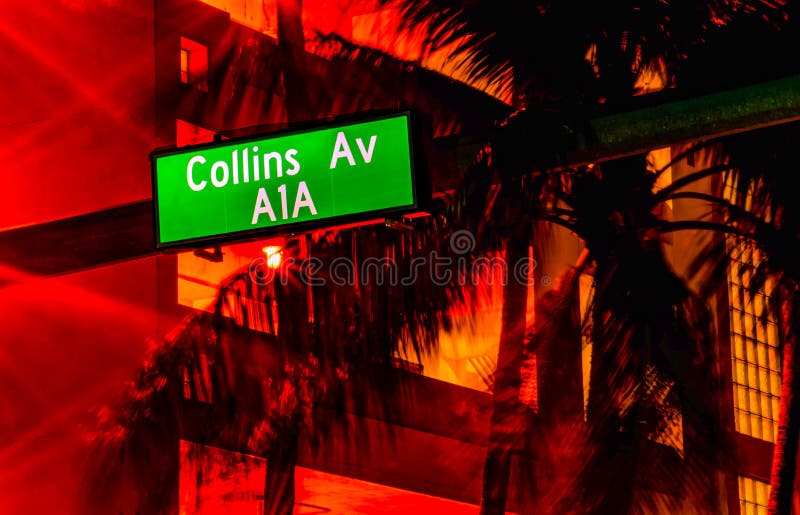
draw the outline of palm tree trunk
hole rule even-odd
[[[303,121],[312,118],[314,114],[309,106],[311,99],[307,87],[307,78],[303,76],[306,58],[303,27],[302,22],[302,0],[278,0],[278,46],[282,61],[282,73],[284,85],[285,101],[288,123]]]
[[[793,329],[792,306],[789,300],[784,299],[781,306],[780,319],[783,336],[782,373],[782,380],[777,440],[774,447],[770,482],[771,488],[768,509],[769,515],[779,515],[791,513],[796,471],[796,459],[800,434],[800,396],[795,390],[800,380],[800,359],[797,342]]]
[[[264,492],[264,515],[292,515],[295,501],[295,468],[297,457],[297,440],[296,433],[278,439],[267,458]]]
[[[504,288],[501,329],[496,370],[493,389],[493,406],[487,454],[484,466],[481,506],[481,515],[500,515],[505,513],[511,469],[512,454],[519,444],[523,420],[519,398],[523,357],[525,326],[527,306],[527,284],[514,277],[514,265],[529,257],[527,239],[510,239],[507,246],[506,259],[509,280]]]
[[[302,20],[302,0],[277,0],[278,32],[278,48],[281,58],[287,121],[291,123],[312,118],[306,83],[302,75],[305,63],[304,34]],[[295,501],[295,469],[297,457],[297,435],[295,426],[293,434],[280,436],[268,456],[264,490],[264,513],[271,515],[292,515]],[[307,296],[303,287],[303,295],[299,296],[305,309],[296,310],[288,309],[282,310],[284,320],[278,324],[282,333],[280,340],[283,360],[289,359],[288,342],[295,341],[302,348],[307,348],[309,314],[308,309]],[[299,335],[298,339],[293,338],[292,333]],[[293,297],[291,292],[285,298]]]

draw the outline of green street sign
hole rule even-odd
[[[416,176],[414,148],[412,144],[411,115],[407,111],[353,121],[342,121],[308,129],[283,132],[152,153],[152,164],[156,244],[158,248],[185,246],[242,238],[273,232],[291,232],[418,211],[420,181]]]

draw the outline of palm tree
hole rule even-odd
[[[797,264],[800,253],[800,219],[792,197],[787,171],[796,167],[792,150],[798,140],[798,127],[797,123],[759,130],[700,144],[685,155],[710,151],[720,163],[684,176],[670,188],[672,199],[701,201],[711,208],[712,220],[676,222],[682,226],[715,232],[719,237],[711,240],[708,248],[698,254],[695,267],[707,292],[726,285],[729,255],[750,248],[749,253],[760,256],[757,262],[743,264],[752,272],[748,291],[753,297],[771,284],[771,300],[757,316],[764,318],[771,316],[778,321],[782,364],[781,395],[777,437],[772,461],[771,490],[768,511],[774,514],[791,512],[796,472],[796,458],[800,433],[800,402],[797,398],[798,379],[797,352],[798,326],[794,316],[800,308],[798,293],[800,274]],[[684,189],[701,182],[705,176],[721,175],[712,191],[705,193]],[[733,238],[735,245],[728,244]]]
[[[309,102],[311,95],[308,89],[307,82],[301,74],[305,67],[305,40],[302,19],[302,0],[278,0],[277,15],[278,47],[282,62],[281,66],[284,82],[285,99],[288,119],[291,123],[314,118],[314,113],[309,110]],[[262,7],[266,10],[266,3]]]
[[[421,24],[427,31],[427,52],[453,44],[466,58],[468,79],[478,77],[507,84],[516,105],[528,111],[516,119],[516,128],[499,130],[490,151],[481,156],[496,161],[489,167],[485,161],[470,176],[472,190],[456,208],[457,216],[482,213],[487,209],[501,215],[492,217],[497,227],[486,228],[487,224],[470,225],[480,233],[486,250],[505,249],[507,261],[512,264],[527,255],[532,220],[541,215],[536,207],[546,195],[546,180],[520,181],[514,177],[521,171],[538,169],[549,164],[521,159],[517,148],[532,140],[532,128],[541,141],[556,142],[554,126],[534,120],[548,116],[544,109],[570,113],[599,101],[620,102],[635,92],[639,73],[663,64],[669,81],[673,80],[685,53],[710,34],[735,21],[740,11],[723,2],[710,2],[702,6],[683,7],[654,2],[631,8],[624,6],[601,6],[581,19],[574,18],[574,5],[543,6],[533,2],[501,10],[488,3],[474,2],[462,7],[447,2],[431,1],[403,3],[403,12],[408,25]],[[486,513],[499,513],[505,509],[511,454],[518,446],[518,437],[508,431],[520,414],[519,391],[525,311],[523,289],[511,284],[504,292],[504,305],[490,443],[484,475],[485,485],[482,503]],[[624,390],[631,377],[643,385],[651,369],[634,355],[642,349],[628,350],[624,340],[613,339],[606,328],[593,336],[600,341],[611,339],[605,352],[631,353],[634,365],[629,377],[612,388]],[[620,280],[633,280],[629,274],[620,274],[616,262],[599,259],[597,265],[599,304],[608,287],[608,295],[620,295]],[[611,413],[617,413],[621,401],[611,393],[602,393],[598,377],[593,378],[591,419],[607,430],[615,421],[597,405],[612,403]],[[595,251],[593,255],[618,258],[648,245],[615,239],[620,248],[612,247],[602,239],[609,235],[609,228],[589,227],[603,230],[597,235],[575,231],[597,248],[612,251],[608,254]],[[631,181],[630,164],[623,162],[607,164],[604,179],[619,174]],[[669,299],[673,310],[684,302],[695,303],[688,291],[672,286],[677,295]],[[770,13],[769,3],[756,1],[738,6],[743,11]],[[507,20],[528,19],[533,29],[525,34],[504,28],[516,26]],[[612,301],[592,315],[596,322],[616,313],[608,307],[621,304]],[[598,375],[609,358],[597,351],[593,369]],[[627,213],[640,216],[653,205],[640,196],[639,213]],[[668,267],[653,255],[648,261],[659,264],[666,279]],[[630,329],[630,323],[619,322],[633,334],[650,329]],[[488,176],[493,176],[500,187],[489,187]],[[496,223],[503,218],[516,221],[505,226]],[[641,162],[632,167],[640,171],[646,169]],[[628,231],[628,227],[615,227],[613,231]],[[591,218],[599,212],[588,210]],[[698,378],[684,377],[690,383]]]
[[[567,117],[599,101],[620,102],[634,93],[639,72],[664,65],[668,83],[676,76],[677,66],[710,29],[728,24],[743,13],[778,14],[768,2],[684,4],[645,2],[633,6],[560,2],[555,4],[540,2],[518,3],[499,9],[491,2],[470,2],[462,5],[440,0],[399,2],[407,26],[425,29],[424,53],[452,47],[465,62],[467,80],[482,79],[506,84],[515,105],[528,111],[513,128],[499,132],[492,144],[494,167],[502,176],[541,170],[558,163],[546,162],[522,151],[543,135],[543,149],[564,129],[546,123],[549,111],[556,110]],[[630,294],[632,285],[623,281],[641,279],[622,273],[614,260],[637,256],[644,258],[658,269],[674,295],[664,302],[674,310],[692,300],[687,291],[672,283],[658,254],[641,254],[648,246],[639,238],[602,239],[633,226],[642,229],[640,222],[619,227],[590,227],[593,221],[605,222],[606,218],[590,218],[625,210],[606,207],[604,211],[586,210],[591,217],[570,226],[591,245],[597,263],[599,291],[594,325],[600,351],[592,358],[599,363],[615,364],[607,352],[631,353],[628,377],[610,388],[629,389],[632,377],[641,383],[648,368],[640,355],[649,347],[629,348],[622,343],[654,329],[642,320],[633,324],[630,315],[612,308],[633,307],[612,301],[614,295]],[[459,206],[459,216],[473,212],[472,219],[478,218],[489,207],[508,216],[504,219],[494,217],[492,221],[503,226],[502,220],[519,220],[517,230],[506,231],[504,248],[510,250],[521,234],[526,234],[532,216],[538,217],[548,180],[534,180],[523,196],[536,201],[522,207],[502,190],[519,186],[512,179],[499,180],[500,195],[487,179],[472,173],[467,177],[470,200]],[[495,411],[515,412],[506,399],[518,397],[518,365],[522,353],[518,331],[524,313],[512,286],[503,299],[516,305],[504,309],[499,354],[514,370],[498,367],[495,389]],[[484,476],[483,513],[503,513],[510,461],[493,446],[498,439],[494,423]],[[638,180],[640,206],[626,214],[642,216],[653,206],[643,194],[647,181],[641,161],[629,170],[632,164],[622,161],[607,166],[602,179],[610,184],[619,164],[624,180]],[[605,407],[620,392],[602,393],[595,377],[590,412],[608,436],[619,410]],[[657,328],[670,334],[669,342],[677,335],[667,316]],[[697,381],[698,377],[668,377],[685,381],[684,388]],[[505,213],[495,208],[505,196]],[[649,335],[648,341],[662,342],[661,336]],[[563,217],[544,217],[563,225]],[[606,292],[611,296],[607,304],[599,304]],[[527,22],[527,30],[519,32],[520,20]],[[596,366],[594,375],[608,368]],[[485,167],[478,167],[477,174],[486,173]],[[701,361],[708,365],[707,351]],[[602,230],[594,239],[592,230]],[[493,423],[503,418],[495,413]],[[631,192],[618,186],[612,190]],[[622,341],[616,333],[624,329]],[[604,317],[611,317],[612,327]],[[575,216],[585,215],[576,209]],[[678,311],[689,315],[684,307]]]
[[[534,172],[516,184],[503,175],[504,156],[496,157],[487,152],[481,154],[470,171],[477,178],[458,193],[451,216],[475,230],[485,247],[507,245],[507,259],[515,259],[523,253],[512,245],[528,246],[532,219],[544,220],[565,227],[584,241],[587,248],[575,269],[568,271],[553,299],[537,305],[537,328],[529,338],[528,352],[536,352],[552,342],[571,304],[563,300],[577,297],[577,274],[592,262],[597,289],[591,315],[594,346],[586,441],[573,442],[585,450],[586,459],[576,483],[563,489],[568,492],[553,508],[559,512],[625,513],[633,509],[633,486],[646,470],[629,466],[641,459],[642,441],[665,437],[677,413],[683,414],[685,447],[692,451],[677,483],[714,510],[710,463],[724,466],[724,436],[715,402],[722,384],[714,373],[714,359],[703,302],[673,273],[661,249],[662,239],[671,231],[696,228],[724,231],[724,223],[665,220],[656,215],[659,205],[691,195],[682,189],[711,174],[721,174],[725,167],[713,167],[655,193],[654,186],[662,170],[649,172],[643,156],[614,161],[604,165],[573,170]],[[524,299],[519,282],[504,290],[504,308],[498,365],[494,389],[495,399],[484,476],[483,512],[490,513],[504,512],[511,456],[520,451],[522,420],[519,398],[520,370],[525,348],[516,338],[524,328]],[[483,201],[489,216],[473,206]],[[567,430],[581,433],[581,428],[572,426]],[[498,174],[497,185],[489,185]]]
[[[516,265],[528,259],[530,244],[532,240],[532,221],[523,216],[511,224],[468,223],[486,247],[476,250],[488,253],[502,249],[505,257],[507,280],[503,290],[503,303],[497,361],[492,384],[493,402],[487,453],[483,472],[484,484],[481,501],[482,511],[486,513],[505,513],[512,456],[520,450],[522,441],[517,430],[523,419],[525,408],[520,401],[521,373],[524,357],[528,288],[528,277],[514,277],[512,273]],[[500,188],[494,199],[496,205],[489,208],[506,210],[513,206],[521,206],[530,202],[524,180],[512,177],[501,170]],[[481,154],[478,164],[489,155]],[[469,205],[463,204],[459,207],[470,209]],[[488,177],[490,169],[483,171]],[[499,219],[507,219],[502,214]]]
[[[149,514],[169,511],[177,486],[170,480],[177,472],[177,457],[160,455],[178,439],[178,418],[184,398],[205,403],[210,411],[209,424],[193,437],[206,441],[223,436],[238,447],[268,458],[264,490],[265,508],[269,513],[291,514],[294,503],[294,475],[298,441],[302,436],[316,448],[334,424],[345,424],[347,406],[360,406],[377,401],[388,415],[390,407],[385,401],[402,383],[403,375],[392,366],[403,341],[410,346],[405,350],[420,355],[430,352],[440,330],[449,329],[451,308],[471,303],[470,290],[441,285],[430,274],[420,274],[414,284],[368,278],[342,285],[327,275],[333,258],[351,257],[355,279],[364,260],[391,257],[398,270],[411,270],[411,260],[434,249],[447,250],[449,230],[440,216],[407,220],[408,231],[379,226],[321,232],[292,239],[283,250],[285,269],[273,271],[262,261],[230,276],[220,287],[211,313],[192,314],[163,341],[155,344],[138,377],[124,388],[115,404],[101,409],[101,424],[94,434],[99,444],[92,484],[111,487],[127,475],[143,483],[132,492],[111,491],[100,497],[95,488],[87,509],[123,504],[130,499]],[[304,277],[303,259],[311,256],[323,263],[319,276]],[[320,417],[321,408],[342,417]]]
[[[673,195],[667,191],[663,196],[653,192],[656,173],[649,173],[641,156],[603,164],[597,172],[580,177],[564,203],[569,207],[558,218],[572,226],[584,242],[594,266],[595,291],[588,322],[592,345],[592,357],[587,416],[587,458],[582,474],[578,477],[575,496],[567,496],[568,509],[593,513],[629,513],[635,505],[634,486],[659,467],[648,464],[648,440],[670,439],[669,425],[679,416],[683,419],[683,448],[687,461],[673,473],[680,475],[679,487],[703,509],[714,510],[710,464],[724,465],[725,438],[714,404],[723,386],[714,373],[715,363],[705,303],[693,293],[673,271],[664,253],[663,243],[666,233],[680,228],[681,221],[674,222],[658,217],[656,208]]]
[[[721,145],[723,158],[716,164],[683,177],[654,196],[655,202],[641,202],[642,206],[652,206],[670,199],[699,201],[710,207],[712,216],[709,220],[684,220],[656,224],[660,232],[694,228],[719,234],[707,251],[699,253],[696,267],[705,267],[712,277],[704,277],[708,290],[727,282],[727,275],[718,273],[728,268],[728,252],[739,252],[744,245],[754,248],[762,257],[754,267],[749,289],[754,296],[771,281],[772,300],[758,316],[766,318],[768,309],[779,323],[782,354],[781,406],[778,424],[778,433],[773,455],[769,513],[790,513],[794,490],[800,421],[800,405],[795,391],[798,386],[797,347],[798,327],[793,315],[800,309],[798,294],[800,274],[797,264],[800,253],[800,220],[792,196],[787,171],[796,167],[792,150],[798,140],[798,124],[759,130],[698,145],[679,158]],[[693,186],[699,186],[705,177],[724,175],[716,180],[717,188],[709,193],[688,190]],[[631,313],[628,308],[614,311],[615,316],[607,315],[604,320],[616,322],[620,314]],[[732,194],[721,189],[724,184],[733,185]],[[731,236],[739,242],[732,248],[727,243]],[[646,213],[640,213],[631,219],[646,220]],[[614,240],[606,235],[600,240],[606,243]],[[694,354],[702,356],[702,348],[698,347]],[[612,511],[624,511],[618,503]],[[692,370],[685,364],[677,370]],[[705,411],[712,414],[713,408],[709,405]],[[669,288],[656,288],[657,291],[669,291]],[[588,479],[583,485],[594,485]],[[593,240],[586,236],[587,245]],[[625,281],[629,286],[636,281]]]
[[[431,351],[441,330],[450,329],[450,310],[474,301],[469,288],[445,288],[422,273],[412,285],[374,282],[339,286],[328,278],[321,286],[310,286],[302,280],[302,271],[297,265],[287,270],[288,284],[254,281],[254,276],[271,273],[265,266],[236,273],[220,286],[212,314],[193,314],[169,336],[155,344],[138,377],[125,387],[114,404],[101,410],[101,424],[94,434],[99,444],[91,483],[107,487],[118,484],[110,477],[125,477],[123,467],[134,467],[132,476],[143,481],[126,500],[124,490],[86,500],[89,510],[135,501],[135,510],[156,514],[169,509],[176,501],[178,456],[174,444],[179,430],[176,415],[182,403],[181,378],[185,378],[189,399],[210,402],[215,423],[200,437],[208,439],[222,431],[239,446],[268,458],[264,490],[266,513],[291,514],[294,501],[294,472],[299,434],[317,443],[328,427],[317,427],[316,411],[322,404],[336,407],[335,413],[344,413],[344,406],[385,400],[381,395],[359,397],[357,393],[399,387],[397,374],[387,373],[402,341],[409,345],[403,349],[419,356]],[[329,262],[333,257],[350,256],[356,269],[364,259],[391,257],[398,270],[410,270],[410,260],[433,250],[443,254],[449,251],[449,225],[437,215],[404,223],[409,232],[380,227],[335,231],[291,239],[283,257],[301,259],[309,255]],[[281,0],[278,6],[278,65],[283,77],[285,107],[289,124],[318,116],[322,98],[312,97],[307,88],[301,1]],[[250,46],[233,55],[228,87],[231,93],[225,115],[225,125],[235,124],[238,91],[268,64]],[[370,387],[348,387],[356,377]],[[270,88],[272,98],[280,84],[272,80]],[[255,327],[271,336],[245,329]],[[275,317],[266,306],[276,305]]]

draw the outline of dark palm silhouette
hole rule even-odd
[[[153,349],[138,377],[125,387],[117,402],[101,410],[100,427],[92,433],[98,442],[89,508],[116,506],[159,514],[168,509],[178,486],[168,479],[176,477],[177,456],[163,454],[177,442],[180,414],[188,409],[206,421],[195,427],[192,441],[211,443],[220,441],[268,459],[264,490],[265,509],[267,513],[291,514],[294,503],[294,475],[298,439],[304,436],[314,449],[338,423],[355,436],[360,428],[347,425],[346,412],[360,413],[369,402],[388,417],[393,392],[403,396],[404,370],[395,363],[402,344],[405,352],[420,355],[431,352],[439,331],[449,329],[451,308],[476,301],[467,288],[457,290],[422,273],[412,285],[391,281],[388,266],[385,279],[357,277],[366,258],[383,263],[389,256],[399,271],[410,269],[410,260],[439,246],[444,253],[450,243],[441,216],[408,220],[409,230],[399,231],[381,226],[323,233],[291,240],[283,250],[285,268],[276,271],[260,261],[227,279],[220,287],[211,313],[193,314]],[[328,272],[333,258],[351,257],[355,282],[342,284],[323,273],[309,277],[300,259],[311,256],[325,264],[320,269]],[[122,478],[130,472],[139,484],[130,487]]]
[[[505,288],[498,365],[495,374],[492,425],[485,469],[482,508],[486,513],[504,512],[512,457],[522,452],[526,421],[532,418],[520,401],[520,369],[526,353],[538,353],[555,344],[577,296],[578,276],[591,263],[596,286],[588,327],[594,344],[587,419],[559,429],[576,435],[571,444],[581,463],[553,465],[578,470],[571,485],[558,485],[560,493],[547,499],[554,513],[624,513],[651,501],[641,496],[634,501],[635,486],[654,469],[648,441],[669,436],[669,427],[679,412],[682,416],[683,446],[688,457],[684,464],[669,471],[670,463],[661,463],[683,491],[709,510],[715,509],[713,471],[733,464],[723,458],[729,449],[717,406],[722,385],[716,375],[705,304],[673,273],[660,244],[670,232],[685,229],[728,230],[724,223],[695,220],[668,221],[657,214],[665,203],[688,195],[681,189],[726,168],[721,166],[706,169],[655,193],[654,186],[661,171],[650,171],[641,155],[593,167],[528,173],[524,178],[503,172],[507,157],[490,151],[508,144],[507,134],[519,120],[511,119],[492,143],[501,142],[481,153],[469,172],[471,177],[457,194],[449,216],[475,232],[483,246],[477,251],[504,249],[509,266],[528,252],[533,220],[544,220],[567,228],[586,243],[580,262],[559,281],[560,287],[537,303],[537,323],[525,346],[525,284],[512,280]]]
[[[772,464],[768,513],[787,513],[791,511],[796,471],[796,457],[800,432],[800,405],[796,393],[799,379],[797,365],[797,323],[794,316],[798,311],[798,272],[797,263],[800,241],[800,223],[789,183],[792,171],[796,166],[792,150],[798,140],[798,124],[793,124],[763,129],[700,144],[685,154],[712,157],[712,162],[719,163],[683,176],[667,190],[674,200],[702,202],[707,208],[707,216],[700,220],[682,220],[672,223],[673,227],[708,231],[714,234],[707,247],[696,255],[693,275],[698,276],[704,298],[727,285],[730,260],[740,260],[742,255],[757,256],[739,264],[739,274],[749,275],[746,294],[751,300],[769,290],[770,300],[757,315],[762,321],[770,317],[778,322],[782,373],[779,420]],[[714,178],[710,189],[701,183],[708,178]]]
[[[370,277],[360,284],[358,269],[365,259],[390,259],[399,272],[411,270],[410,260],[436,249],[442,256],[449,252],[449,226],[433,206],[435,216],[403,222],[403,231],[380,226],[293,238],[283,251],[284,259],[312,256],[328,265],[334,257],[349,256],[355,269],[350,283],[340,286],[328,277],[318,277],[325,285],[309,286],[298,264],[284,271],[290,280],[285,284],[275,279],[266,265],[240,271],[220,286],[213,312],[192,315],[162,341],[155,342],[140,374],[121,392],[116,403],[101,410],[99,427],[91,433],[98,443],[86,509],[159,514],[172,508],[177,499],[179,413],[188,406],[204,421],[192,440],[211,443],[222,440],[233,446],[268,458],[264,489],[265,513],[290,514],[294,503],[294,470],[299,436],[303,435],[313,444],[320,442],[332,425],[346,422],[345,411],[362,412],[368,404],[389,413],[385,393],[402,392],[404,372],[393,365],[401,343],[405,354],[420,356],[432,351],[440,331],[450,329],[450,311],[479,300],[478,291],[439,284],[426,270],[411,285],[392,282],[389,269],[383,282]],[[340,99],[308,94],[303,74],[319,72],[319,62],[309,63],[310,55],[304,54],[300,1],[279,1],[279,49],[266,61],[252,45],[230,55],[232,69],[225,79],[223,89],[230,92],[224,112],[225,125],[235,125],[238,94],[246,84],[273,64],[282,72],[285,107],[289,124],[338,111]],[[280,85],[272,80],[267,89],[273,98]],[[320,408],[338,416],[320,417]],[[124,478],[133,477],[136,484],[129,485]],[[363,106],[375,107],[368,99]]]
[[[680,66],[711,35],[754,13],[779,21],[781,13],[769,3],[755,1],[734,6],[727,2],[683,3],[647,2],[631,5],[523,2],[499,8],[491,2],[456,3],[431,0],[400,2],[406,24],[426,31],[425,51],[453,48],[467,63],[467,78],[503,82],[521,113],[500,129],[491,144],[491,166],[481,166],[469,173],[457,215],[479,220],[484,216],[500,227],[514,219],[499,237],[510,258],[518,241],[528,241],[531,219],[543,219],[568,227],[584,240],[595,264],[596,295],[591,317],[594,346],[588,418],[588,439],[595,451],[581,485],[584,495],[572,505],[589,513],[624,513],[630,509],[630,487],[637,468],[620,466],[603,469],[592,461],[604,459],[599,449],[609,449],[611,455],[636,456],[634,441],[641,440],[641,428],[634,423],[643,414],[658,411],[642,392],[651,392],[667,410],[671,402],[683,409],[686,446],[691,446],[698,465],[715,461],[702,451],[713,441],[720,423],[711,416],[715,409],[689,392],[716,391],[707,338],[700,330],[705,324],[699,302],[670,270],[657,245],[661,232],[701,227],[703,223],[667,224],[650,213],[678,189],[652,196],[654,175],[648,175],[642,158],[613,161],[592,172],[571,176],[575,189],[561,197],[573,210],[547,202],[554,194],[547,179],[520,181],[511,177],[555,164],[539,157],[554,153],[566,132],[562,122],[598,102],[620,104],[636,92],[636,80],[644,70],[661,67],[669,85],[679,76]],[[520,338],[516,337],[524,312],[512,286],[503,298],[516,306],[504,308],[498,365],[495,383],[495,421],[509,418],[519,409],[506,400],[519,398]],[[502,439],[494,424],[484,475],[483,514],[503,513],[511,460],[495,444]],[[686,483],[707,494],[708,470]],[[664,288],[664,295],[656,299],[641,288],[650,283]],[[699,360],[694,363],[674,361],[688,350]],[[647,275],[637,276],[630,268],[646,265]],[[661,391],[669,383],[672,395]],[[626,408],[633,398],[635,408]]]

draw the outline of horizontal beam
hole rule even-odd
[[[563,164],[576,165],[607,160],[645,152],[675,144],[712,139],[766,127],[800,120],[800,74],[781,79],[730,90],[682,99],[592,118],[589,123],[589,134],[586,142],[568,151],[563,158]]]
[[[90,268],[116,262],[155,255],[153,234],[152,203],[149,199],[139,202],[45,223],[0,232],[0,265],[10,266],[20,272],[46,276],[56,275]]]

